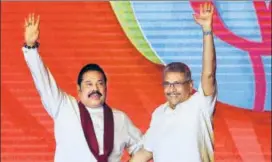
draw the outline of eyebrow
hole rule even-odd
[[[86,81],[83,82],[85,83],[91,83],[93,81],[88,80]],[[96,82],[105,82],[101,79]]]
[[[96,82],[104,82],[104,80],[99,80]]]
[[[164,81],[164,83],[171,83],[180,82],[184,82],[182,81],[174,81],[172,82],[168,81]]]
[[[179,83],[177,82],[181,83],[185,83],[192,80],[190,79],[186,79],[188,80],[180,81],[175,81],[173,82],[165,81],[162,83]]]

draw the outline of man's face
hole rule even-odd
[[[106,85],[105,81],[101,72],[95,71],[88,71],[83,74],[83,76],[82,81],[80,87],[78,85],[78,94],[81,101],[84,105],[88,107],[95,108],[103,105],[105,101],[106,97]]]
[[[164,91],[167,101],[168,101],[171,108],[175,108],[176,105],[186,100],[190,97],[191,94],[193,89],[193,85],[192,81],[188,80],[186,80],[184,73],[176,72],[166,72],[164,77],[164,81],[163,86],[164,84]]]

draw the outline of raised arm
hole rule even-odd
[[[49,70],[44,64],[42,60],[39,55],[37,48],[37,43],[36,43],[39,37],[39,17],[35,21],[34,14],[30,14],[25,20],[25,41],[26,45],[23,49],[24,56],[27,64],[29,68],[35,85],[41,97],[42,103],[44,106],[46,110],[52,118],[56,118],[60,108],[64,100],[65,96],[63,92],[59,89],[54,79]]]
[[[194,14],[194,18],[197,24],[198,24],[202,27],[203,33],[203,52],[202,71],[201,80],[203,92],[205,96],[209,96],[214,95],[216,86],[216,74],[215,76],[216,70],[216,56],[213,37],[212,30],[212,23],[214,8],[212,4],[210,3],[205,3],[204,5],[200,4],[200,13],[198,14]]]

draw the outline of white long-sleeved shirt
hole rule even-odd
[[[149,151],[153,153],[154,162],[214,162],[214,154],[213,145],[214,141],[212,123],[212,114],[213,114],[217,97],[217,88],[215,94],[211,96],[205,96],[200,82],[198,91],[192,95],[189,99],[184,102],[178,104],[174,110],[170,108],[168,103],[163,104],[156,108],[152,115],[151,124],[144,137],[144,148]]]
[[[55,162],[95,162],[97,161],[91,152],[89,148],[82,129],[79,109],[77,100],[73,97],[67,94],[60,89],[58,87],[54,79],[49,70],[44,64],[37,50],[38,49],[28,49],[23,47],[22,48],[26,62],[29,68],[34,81],[34,83],[41,97],[42,104],[48,113],[54,120],[54,130],[56,143]],[[135,153],[141,146],[140,142],[141,138],[141,134],[140,130],[136,128],[129,118],[124,112],[114,109],[113,108],[114,128],[114,148],[109,158],[109,162],[119,162],[125,148],[127,148],[128,152],[131,154]],[[87,108],[90,113],[93,123],[95,132],[98,142],[100,154],[103,154],[103,135],[104,129],[103,112],[102,108],[93,109],[91,108]]]

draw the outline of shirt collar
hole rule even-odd
[[[92,108],[90,107],[86,107],[89,112],[89,113],[102,112],[103,112],[103,107],[101,106],[99,107]]]
[[[169,103],[170,102],[166,102],[164,106],[164,112],[168,114],[168,113],[172,113],[176,111],[179,107],[182,107],[180,106],[184,103],[178,103],[175,108],[175,109],[170,108]]]

